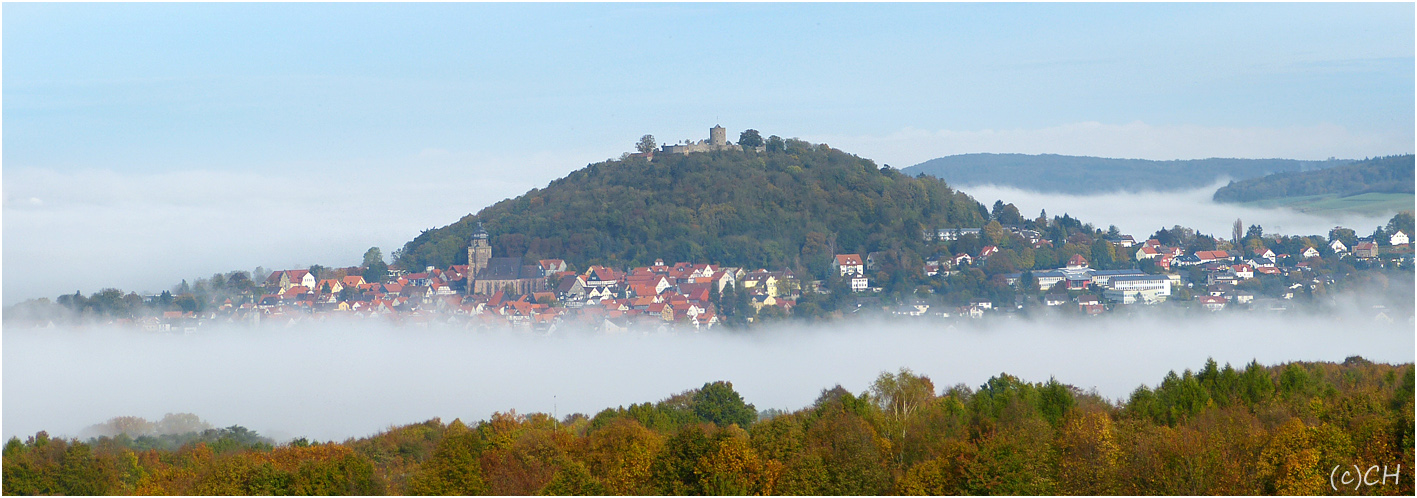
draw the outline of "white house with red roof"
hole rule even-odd
[[[860,254],[837,254],[833,262],[833,267],[838,270],[839,276],[856,275],[860,275],[864,273],[864,264]]]
[[[1080,269],[1089,267],[1088,261],[1080,254],[1074,254],[1069,260],[1066,266],[1069,269]]]

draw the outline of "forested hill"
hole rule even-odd
[[[940,227],[982,227],[987,221],[987,207],[931,177],[914,178],[859,157],[823,146],[790,139],[783,150],[766,152],[714,152],[656,155],[652,162],[635,156],[590,165],[516,198],[504,200],[445,227],[425,231],[395,254],[396,263],[408,269],[466,263],[468,240],[480,220],[490,234],[494,255],[565,259],[579,269],[591,264],[644,265],[656,260],[702,262],[733,266],[809,269],[820,273],[833,254],[889,249],[918,256],[924,249],[922,229]]]
[[[1055,155],[986,154],[955,155],[934,159],[901,170],[908,175],[923,173],[934,176],[956,185],[1000,185],[1041,192],[1088,194],[1116,191],[1155,191],[1184,190],[1207,186],[1223,178],[1248,179],[1278,172],[1306,171],[1348,164],[1351,160],[1306,161],[1279,159],[1229,159],[1219,158],[1163,161]]]
[[[1344,197],[1366,193],[1414,193],[1414,156],[1409,154],[1375,158],[1333,168],[1311,171],[1279,173],[1257,178],[1235,182],[1219,189],[1213,196],[1214,200],[1224,202],[1243,202],[1288,197],[1333,194]]]

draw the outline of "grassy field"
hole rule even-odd
[[[1336,194],[1288,197],[1239,203],[1242,205],[1263,208],[1288,208],[1303,212],[1319,214],[1325,213],[1346,212],[1365,214],[1375,214],[1414,209],[1417,199],[1414,194],[1402,193],[1369,193],[1346,197],[1340,197]]]

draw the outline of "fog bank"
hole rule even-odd
[[[3,338],[3,436],[25,436],[40,430],[69,435],[120,414],[156,419],[169,412],[191,412],[219,427],[238,424],[277,438],[304,436],[325,440],[368,435],[394,424],[412,423],[434,417],[482,420],[495,411],[583,413],[662,398],[716,380],[728,380],[757,408],[798,409],[811,403],[822,389],[838,383],[858,393],[882,371],[906,367],[931,377],[939,388],[961,383],[976,387],[1001,371],[1039,382],[1051,377],[1114,399],[1124,397],[1140,384],[1157,384],[1168,370],[1196,369],[1209,357],[1239,366],[1253,359],[1268,364],[1302,360],[1340,361],[1354,354],[1379,362],[1413,362],[1414,338],[1408,312],[1393,325],[1372,320],[1370,313],[1328,317],[1220,314],[1181,321],[1158,317],[1091,320],[987,320],[981,328],[924,322],[843,322],[827,326],[784,326],[743,333],[608,336],[559,332],[549,338],[512,332],[480,333],[366,325],[323,325],[289,329],[214,329],[183,336],[111,329],[6,329]]]
[[[1235,219],[1240,218],[1245,226],[1260,224],[1266,233],[1290,235],[1326,235],[1335,225],[1351,228],[1364,237],[1376,227],[1385,225],[1395,212],[1376,216],[1344,213],[1312,214],[1285,209],[1264,209],[1214,202],[1211,195],[1226,182],[1219,182],[1214,185],[1192,190],[1169,192],[1119,192],[1090,195],[1076,195],[1057,193],[1043,193],[996,185],[955,186],[987,206],[998,200],[1015,204],[1026,218],[1036,217],[1041,210],[1046,210],[1050,217],[1067,214],[1105,230],[1108,225],[1117,225],[1122,232],[1136,237],[1139,241],[1160,229],[1179,225],[1196,229],[1201,233],[1228,239]]]
[[[381,247],[386,257],[425,229],[446,225],[503,199],[514,197],[596,159],[581,151],[557,154],[528,152],[500,157],[466,155],[432,149],[378,163],[300,164],[254,167],[236,171],[204,170],[157,172],[127,172],[99,169],[73,171],[17,166],[4,168],[3,233],[3,305],[82,291],[85,295],[111,286],[127,291],[158,293],[181,282],[236,270],[304,268],[317,263],[326,266],[358,265],[369,246]]]

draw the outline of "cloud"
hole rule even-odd
[[[811,139],[898,167],[907,167],[933,158],[966,153],[999,153],[1054,154],[1162,160],[1209,158],[1213,157],[1252,158],[1323,159],[1331,157],[1357,158],[1414,152],[1412,134],[1369,134],[1355,133],[1342,126],[1327,124],[1278,128],[1183,125],[1153,125],[1138,121],[1124,124],[1080,122],[1035,129],[930,130],[906,128],[884,136],[818,136]]]

